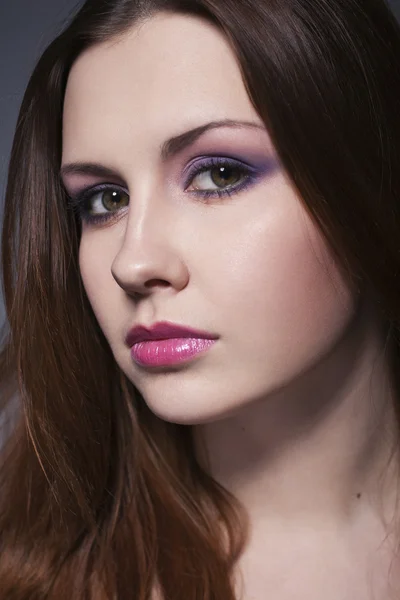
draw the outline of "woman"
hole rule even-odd
[[[19,401],[2,453],[0,514],[1,546],[0,565],[1,599],[225,599],[383,599],[400,597],[397,510],[399,458],[400,192],[398,99],[400,95],[400,29],[382,0],[89,0],[42,56],[26,90],[15,135],[7,189],[2,244],[4,288],[8,320],[1,359],[3,405]]]

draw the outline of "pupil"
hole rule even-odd
[[[120,192],[113,190],[115,191],[107,191],[104,193],[103,200],[103,204],[104,204],[106,208],[110,209],[111,208],[115,208],[121,201],[121,196]]]
[[[214,183],[217,185],[225,185],[228,183],[232,184],[236,182],[239,178],[237,174],[235,176],[235,169],[230,167],[217,167],[217,171],[212,178]],[[229,181],[232,179],[233,177],[233,181]]]

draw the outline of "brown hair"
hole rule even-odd
[[[92,45],[119,35],[136,23],[161,10],[192,14],[210,20],[226,35],[239,61],[248,95],[269,130],[278,153],[303,202],[351,280],[370,289],[387,327],[390,365],[400,392],[400,116],[400,28],[383,0],[112,0],[88,0],[63,33],[44,52],[27,87],[17,124],[8,177],[2,240],[3,283],[8,323],[4,324],[0,371],[2,403],[17,407],[3,447],[0,475],[0,597],[9,600],[72,600],[149,599],[156,584],[164,600],[234,600],[233,568],[245,541],[245,517],[239,504],[198,464],[190,427],[163,422],[150,411],[141,396],[119,368],[93,314],[81,282],[78,264],[80,224],[68,207],[60,176],[63,97],[69,70],[80,53]]]

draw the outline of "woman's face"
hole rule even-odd
[[[93,47],[79,58],[72,69],[66,92],[63,132],[63,179],[71,197],[91,189],[85,199],[79,259],[81,274],[90,303],[119,366],[142,394],[152,411],[167,421],[194,424],[218,419],[295,383],[297,377],[318,364],[335,346],[354,317],[354,300],[336,264],[279,163],[268,133],[247,96],[235,56],[220,31],[196,17],[160,14],[131,31],[119,40]],[[156,342],[136,347],[133,357],[125,336],[134,325],[150,327],[161,320],[208,332],[216,339],[202,347],[190,342],[189,347],[203,350],[188,357],[181,342]],[[226,123],[167,142],[191,130],[221,121]],[[156,357],[158,346],[159,366],[143,363],[144,357]],[[184,361],[173,363],[178,353]]]

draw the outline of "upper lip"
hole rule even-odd
[[[217,339],[217,336],[208,332],[198,330],[165,321],[163,322],[158,322],[150,327],[146,327],[142,325],[134,326],[128,333],[126,337],[126,344],[130,347],[139,342],[154,340],[160,340],[172,338],[190,338]]]

